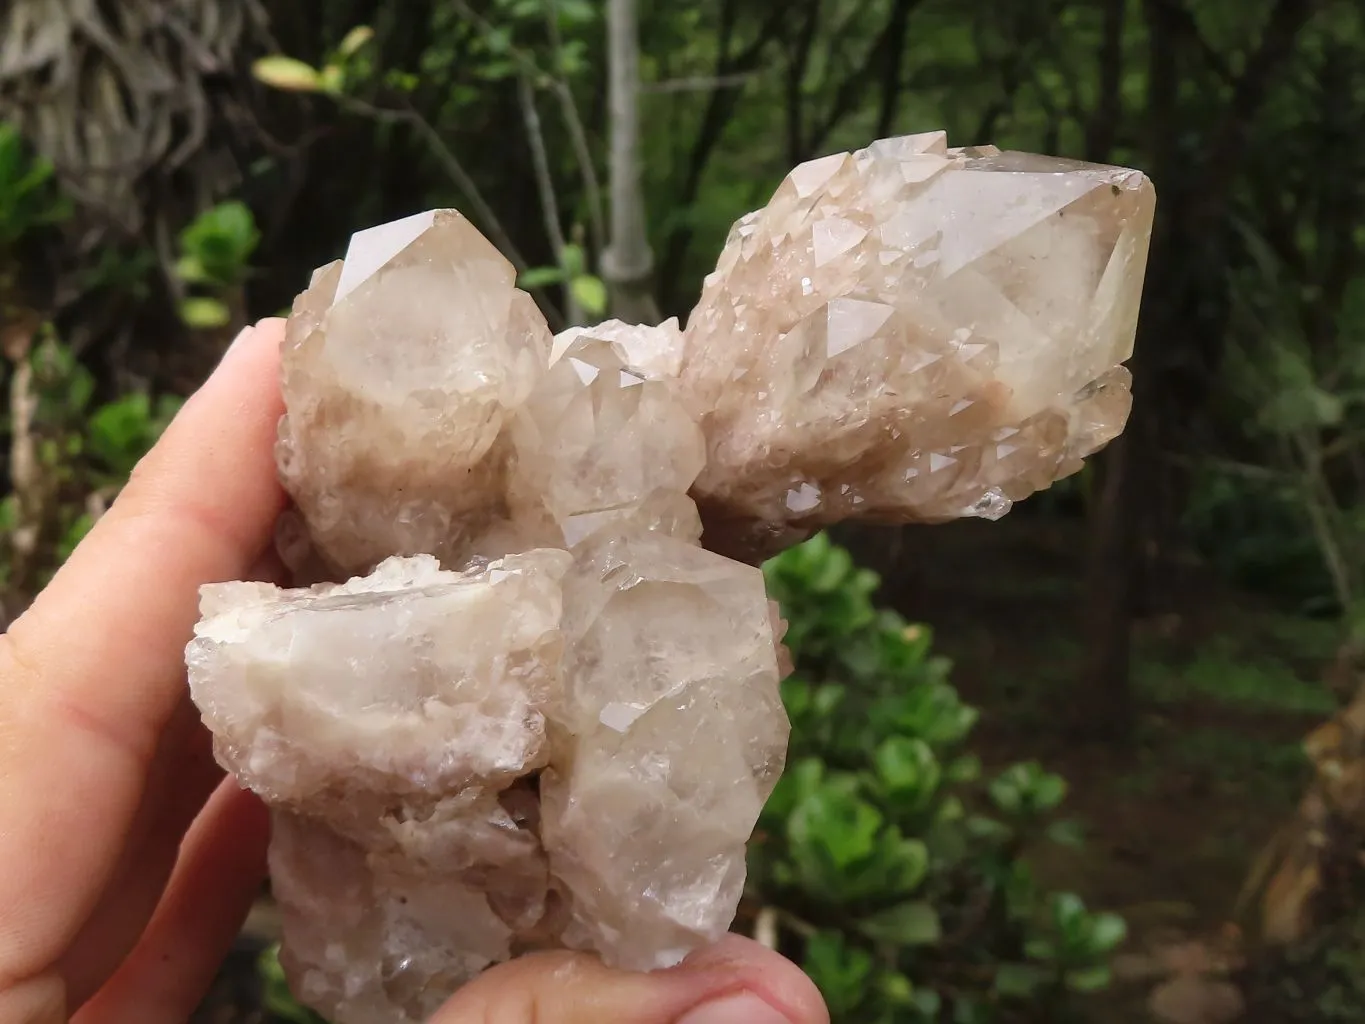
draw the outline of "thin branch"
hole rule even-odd
[[[605,218],[602,206],[602,189],[591,154],[586,131],[569,87],[559,74],[546,72],[531,55],[519,47],[512,46],[507,49],[507,54],[517,66],[520,74],[529,77],[535,83],[546,83],[558,100],[587,194],[589,231],[594,249],[600,252],[605,242]],[[464,0],[451,0],[454,9],[487,36],[495,28],[487,18],[477,12]],[[557,16],[553,10],[546,10],[551,23],[547,25],[558,66],[558,57],[562,44],[559,35]]]
[[[1272,80],[1284,61],[1292,55],[1299,33],[1323,5],[1325,0],[1279,0],[1269,18],[1259,45],[1247,59],[1242,74],[1236,79],[1226,112],[1209,148],[1210,155],[1205,167],[1205,180],[1209,187],[1202,214],[1211,220],[1220,214],[1228,193],[1227,183],[1240,158],[1255,117],[1266,97]]]
[[[756,918],[753,935],[754,940],[766,948],[773,950],[777,950],[779,943],[779,922],[778,911],[773,906],[764,906],[759,912]]]
[[[878,111],[876,134],[881,138],[890,135],[904,84],[902,80],[910,13],[918,4],[920,0],[897,0],[887,31],[888,41],[882,73],[882,91]]]
[[[1223,56],[1212,46],[1202,33],[1191,11],[1179,0],[1150,0],[1153,7],[1159,8],[1166,21],[1167,28],[1174,33],[1184,36],[1193,43],[1195,47],[1204,58],[1215,75],[1223,84],[1232,84],[1234,75]]]
[[[717,90],[710,93],[688,158],[682,165],[681,181],[672,199],[675,206],[686,208],[694,202],[707,166],[733,114],[740,95],[740,90]],[[784,4],[770,4],[769,14],[750,43],[736,53],[729,52],[737,14],[735,0],[725,0],[721,8],[715,75],[719,77],[735,73],[756,71],[765,49],[779,34],[789,12]],[[694,234],[694,228],[683,219],[674,227],[663,256],[658,277],[665,289],[674,289],[681,276],[680,269]],[[677,297],[671,291],[665,298]]]
[[[533,171],[541,203],[545,229],[557,265],[567,273],[568,269],[565,259],[566,242],[563,233],[558,202],[551,173],[543,131],[532,85],[524,74],[518,77],[518,92],[532,158]],[[583,322],[582,312],[573,296],[573,290],[566,278],[565,297],[566,306],[565,317],[570,325],[577,325]]]
[[[32,362],[34,327],[26,322],[17,322],[5,330],[4,340],[5,354],[13,364],[9,393],[10,465],[11,488],[15,500],[14,521],[9,532],[9,572],[8,587],[18,595],[21,602],[31,597],[36,589],[39,549],[46,527],[48,482],[44,478],[37,451],[34,423],[38,407],[38,397]]]
[[[1337,506],[1329,483],[1322,472],[1321,461],[1313,443],[1301,436],[1292,438],[1292,446],[1297,449],[1306,483],[1304,505],[1325,566],[1332,581],[1336,598],[1343,609],[1349,609],[1353,603],[1356,589],[1349,561],[1339,544],[1340,530],[1333,528],[1332,519],[1340,519],[1340,510]]]
[[[667,94],[687,92],[708,92],[721,89],[740,88],[758,76],[753,72],[740,72],[724,75],[683,77],[642,84],[641,89],[642,93],[659,94]]]
[[[789,50],[785,68],[786,90],[787,161],[794,166],[802,161],[806,155],[804,143],[805,128],[803,84],[808,70],[810,55],[821,17],[822,0],[814,0],[807,7],[806,18]]]
[[[569,85],[559,72],[563,45],[558,22],[557,0],[546,0],[547,26],[556,73],[550,77],[550,88],[560,103],[561,112],[584,186],[589,236],[593,252],[600,253],[606,244],[605,214],[603,204],[603,190],[590,147],[586,130]]]
[[[1122,94],[1124,29],[1128,11],[1128,0],[1105,0],[1102,39],[1099,55],[1099,97],[1086,127],[1085,151],[1087,160],[1098,162],[1109,159],[1114,146],[1116,132],[1123,113]]]
[[[421,138],[446,173],[464,195],[493,241],[520,273],[527,269],[527,263],[478,187],[461,162],[432,125],[416,110],[383,108],[353,97],[343,95],[335,98],[344,109],[380,123],[409,125]]]

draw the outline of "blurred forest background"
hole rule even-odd
[[[0,336],[5,364],[3,613],[12,619],[111,500],[133,464],[244,323],[285,309],[312,269],[341,255],[351,231],[438,205],[463,209],[516,264],[553,324],[687,314],[733,220],[764,201],[796,162],[896,134],[945,128],[954,144],[986,143],[1143,168],[1157,183],[1158,217],[1135,360],[1135,410],[1127,433],[1089,467],[996,522],[847,532],[787,553],[767,568],[792,625],[794,760],[755,845],[753,897],[738,926],[792,953],[821,983],[839,1022],[1328,1021],[1365,1020],[1365,692],[1365,33],[1365,7],[1353,0],[66,0],[0,1]],[[282,990],[269,952],[270,908],[264,904],[203,1020],[307,1019]]]

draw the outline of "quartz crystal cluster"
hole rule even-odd
[[[452,991],[489,965],[535,949],[571,947],[638,970],[670,965],[730,926],[744,883],[744,846],[783,765],[788,727],[779,697],[782,628],[765,595],[756,559],[828,523],[855,516],[915,522],[1003,514],[1010,504],[1071,470],[1121,429],[1129,403],[1123,361],[1132,345],[1154,198],[1140,173],[983,149],[950,151],[940,134],[891,140],[796,168],[766,209],[739,221],[687,327],[606,324],[553,336],[509,264],[458,212],[434,211],[356,234],[344,260],[318,270],[287,325],[277,465],[295,506],[280,528],[280,549],[299,587],[242,582],[207,586],[188,658],[190,685],[225,766],[273,808],[271,873],[284,918],[283,964],[298,996],[338,1024],[408,1024],[426,1019]]]
[[[707,435],[707,466],[693,490],[715,539],[743,551],[746,541],[760,552],[850,516],[883,521],[932,522],[967,516],[999,518],[1017,501],[1070,473],[1122,430],[1130,405],[1129,376],[1121,363],[1131,355],[1156,195],[1141,172],[988,148],[948,149],[944,132],[879,141],[863,151],[817,159],[792,171],[767,207],[738,221],[688,323],[681,378],[694,397]]]

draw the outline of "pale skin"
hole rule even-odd
[[[264,878],[269,821],[259,801],[222,776],[185,686],[183,652],[197,614],[197,588],[206,582],[278,576],[268,552],[274,521],[285,501],[274,472],[272,446],[282,405],[277,382],[283,321],[269,319],[243,333],[206,384],[190,400],[110,509],[25,614],[0,639],[0,1024],[184,1024],[206,991]],[[732,937],[672,970],[648,975],[612,971],[583,954],[531,956],[493,969],[457,994],[434,1020],[454,1024],[825,1024],[829,1017],[813,984],[790,962],[748,940]]]

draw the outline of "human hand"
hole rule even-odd
[[[0,639],[0,1024],[183,1024],[206,991],[265,874],[268,817],[260,803],[221,775],[184,683],[183,651],[197,616],[197,589],[206,582],[276,576],[269,538],[285,499],[274,472],[273,443],[282,405],[277,382],[283,321],[271,319],[243,333],[206,384],[187,403],[110,509],[25,614]],[[528,957],[494,968],[460,991],[435,1019],[447,1024],[826,1024],[829,1017],[812,983],[788,961],[748,940],[732,937],[672,970],[646,975],[609,970],[585,954],[555,953]]]

